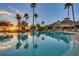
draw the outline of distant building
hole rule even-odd
[[[70,18],[64,18],[64,20],[60,21],[58,21],[47,26],[48,28],[49,29],[58,30],[62,30],[65,31],[63,30],[71,31],[72,30],[73,32],[74,28],[74,24],[73,20],[70,20]],[[75,27],[77,31],[79,28],[79,21],[75,21]]]

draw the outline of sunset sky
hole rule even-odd
[[[58,20],[63,20],[66,16],[67,18],[67,10],[64,9],[64,3],[56,3],[58,4],[52,3],[43,3],[39,4],[38,2],[36,9],[35,7],[35,13],[39,14],[38,15],[38,20],[40,24],[41,21],[45,21],[46,24],[50,24]],[[8,3],[10,4],[6,3],[7,4],[4,3],[0,4],[0,20],[8,20],[14,23],[16,23],[17,22],[15,16],[16,13],[19,13],[21,16],[23,21],[24,20],[26,19],[23,17],[24,13],[28,13],[29,15],[29,17],[28,22],[31,23],[32,23],[32,7],[31,9],[30,4],[24,3]],[[78,20],[79,20],[79,4],[74,4],[74,5],[75,19]],[[71,12],[72,12],[70,7],[70,17],[71,19],[72,17],[72,13]]]

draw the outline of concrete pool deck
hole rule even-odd
[[[78,44],[79,42],[79,32],[75,32],[67,31],[62,31],[60,32],[69,33],[72,40],[77,42]]]
[[[71,41],[70,46],[70,47],[66,53],[65,52],[64,56],[78,56],[79,54],[79,50],[78,52],[79,48],[79,32],[67,32],[69,31],[65,32],[70,34]]]
[[[79,42],[79,32],[71,32],[75,34],[71,35],[70,35],[72,40]]]

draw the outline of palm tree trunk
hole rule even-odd
[[[37,18],[35,16],[35,26],[37,23]]]
[[[20,33],[20,19],[18,22],[18,29]]]
[[[34,7],[33,9],[33,32],[34,30]]]
[[[27,25],[23,26],[25,27],[25,32],[28,28],[28,26]],[[26,19],[26,24],[27,22],[27,17]],[[26,28],[27,28],[27,29],[26,30]]]
[[[72,13],[73,17],[74,27],[74,31],[76,31],[75,26],[75,21],[74,10],[73,3],[72,5]]]
[[[69,17],[69,6],[68,8],[68,19]]]
[[[34,34],[33,36],[33,57],[34,55]],[[33,31],[33,33],[34,33],[34,32]]]

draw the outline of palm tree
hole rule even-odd
[[[40,23],[43,25],[46,23],[43,21]]]
[[[45,29],[45,25],[44,27],[45,22],[43,21],[41,21],[42,26],[42,30],[43,30]]]
[[[25,15],[24,13],[24,16],[26,20],[26,23],[27,21],[29,17],[30,16],[26,13]]]
[[[68,19],[69,17],[69,7],[73,5],[71,3],[67,3],[63,6],[66,6],[63,8],[67,9],[68,7]]]
[[[34,15],[35,19],[35,22],[38,22],[37,19],[38,18],[38,14],[35,13]],[[36,23],[36,24],[37,24],[38,23]]]
[[[73,20],[74,24],[73,22],[74,26],[74,31],[76,31],[75,26],[75,19],[74,12],[74,8],[72,3],[66,3],[65,5],[65,9],[68,8],[68,18],[69,16],[69,8],[71,5],[72,9]]]
[[[34,25],[34,17],[35,9],[37,4],[36,3],[32,3],[31,6],[33,9],[33,27]],[[34,31],[34,26],[33,29]]]
[[[37,23],[36,26],[37,30],[39,31],[41,28],[40,24]]]
[[[29,18],[29,16],[26,12],[26,14],[24,14],[24,16],[26,20],[26,26],[28,29],[28,22],[27,22]]]
[[[16,14],[16,18],[18,23],[18,29],[20,32],[20,26],[21,16],[18,14]]]
[[[22,28],[21,26],[22,30],[26,30],[26,27],[28,27],[28,23],[24,21],[21,21]]]
[[[75,21],[74,10],[73,3],[72,5],[72,13],[73,17],[74,27],[74,31],[76,31],[75,25]]]

